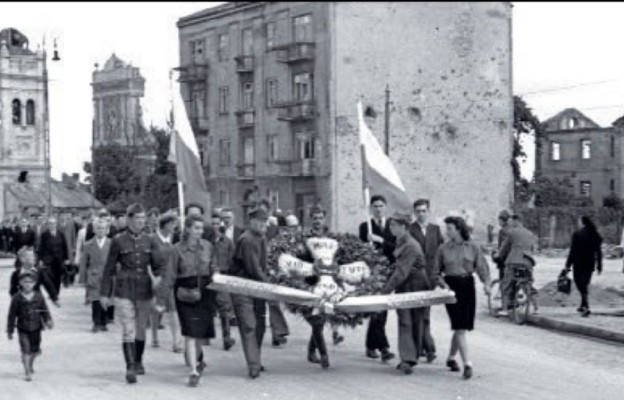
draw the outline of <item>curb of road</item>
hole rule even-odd
[[[601,328],[567,322],[551,318],[535,315],[530,315],[528,322],[539,327],[557,331],[576,334],[624,344],[624,332],[619,332]]]

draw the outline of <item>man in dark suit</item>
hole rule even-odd
[[[428,223],[430,210],[430,202],[426,199],[419,199],[415,201],[413,206],[416,219],[409,227],[409,232],[420,245],[424,253],[425,259],[425,267],[429,282],[433,284],[434,280],[433,272],[435,259],[439,246],[444,242],[439,225]],[[436,358],[436,352],[435,343],[430,331],[430,307],[426,307],[424,313],[423,351],[428,363],[431,362]],[[432,285],[429,289],[433,289]]]
[[[391,263],[394,263],[395,259],[393,254],[396,243],[396,239],[392,233],[385,215],[387,202],[384,196],[380,195],[373,195],[371,198],[371,205],[373,217],[371,221],[371,228],[372,232],[369,232],[367,222],[363,222],[359,227],[359,236],[362,241],[374,243],[375,248],[381,250]],[[378,313],[370,319],[366,340],[366,355],[370,358],[380,358],[376,350],[381,350],[381,358],[384,362],[394,358],[396,356],[389,351],[389,343],[386,335],[385,328],[387,317],[387,311]]]
[[[57,219],[51,216],[48,220],[48,229],[41,234],[40,245],[38,251],[39,260],[49,269],[56,292],[60,294],[61,283],[66,273],[66,266],[69,262],[69,255],[66,240],[64,234],[58,230]]]
[[[23,216],[20,220],[19,225],[13,233],[12,251],[16,254],[21,248],[25,246],[34,248],[36,240],[34,231],[30,228],[28,224],[28,220]]]

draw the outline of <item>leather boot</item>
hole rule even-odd
[[[122,344],[124,356],[126,364],[126,381],[131,384],[137,383],[135,367],[135,343],[131,342],[125,342]]]
[[[136,374],[139,375],[145,375],[145,371],[144,367],[142,363],[142,359],[145,347],[145,341],[143,340],[144,341],[135,340],[136,355],[135,366]]]
[[[222,333],[224,350],[228,351],[235,343],[235,339],[231,338],[230,331],[230,321],[228,317],[222,317],[220,318],[222,329]]]
[[[319,351],[320,355],[320,361],[321,367],[325,369],[329,368],[329,361],[326,344],[323,333],[323,325],[313,327],[312,333],[315,344]]]
[[[309,341],[308,348],[308,361],[311,363],[320,364],[320,360],[317,355],[316,352],[316,346],[314,341],[314,337],[312,336]]]

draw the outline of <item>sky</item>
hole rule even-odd
[[[11,3],[0,3],[0,28],[15,27],[30,38],[31,48],[35,49],[45,34],[50,52],[53,37],[57,38],[61,61],[49,64],[50,88],[50,117],[52,176],[58,178],[62,173],[80,172],[84,178],[82,166],[90,157],[93,112],[91,80],[95,62],[103,65],[113,52],[122,59],[138,67],[146,80],[146,92],[142,103],[145,123],[164,127],[169,106],[169,69],[178,65],[178,33],[175,23],[181,17],[222,3],[219,2],[109,3]],[[602,126],[608,126],[624,113],[624,58],[621,54],[619,43],[624,34],[624,26],[621,22],[624,11],[624,3],[541,3],[513,3],[513,77],[514,93],[522,96],[540,119],[544,120],[569,107],[575,107]],[[523,175],[530,177],[533,170],[532,158],[522,165]],[[531,154],[533,147],[530,138],[526,142],[527,151]]]

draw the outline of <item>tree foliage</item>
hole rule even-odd
[[[145,190],[144,202],[147,207],[157,207],[164,211],[178,206],[177,181],[176,170],[175,165],[168,161],[170,141],[171,135],[161,128],[151,127],[150,130],[156,141],[156,159],[154,171],[148,178]]]

